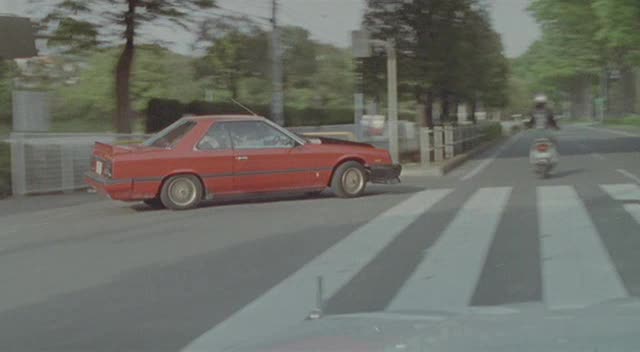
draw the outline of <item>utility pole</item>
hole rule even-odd
[[[272,0],[272,16],[271,20],[272,24],[272,35],[271,39],[272,59],[272,85],[273,89],[272,96],[271,117],[274,122],[282,126],[285,124],[284,115],[284,107],[283,78],[282,55],[280,37],[280,31],[277,22],[278,0]]]
[[[387,66],[388,75],[387,79],[388,85],[388,121],[389,151],[394,163],[399,163],[400,161],[399,155],[398,134],[398,115],[397,80],[397,61],[395,45],[394,41],[387,41],[385,46],[387,53],[387,57],[388,61]]]

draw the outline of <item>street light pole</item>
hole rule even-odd
[[[398,123],[398,109],[397,86],[397,58],[394,40],[382,41],[384,40],[371,40],[371,44],[382,46],[385,48],[387,57],[387,72],[388,94],[388,99],[387,103],[388,107],[388,126],[389,150],[392,159],[394,163],[399,163]]]

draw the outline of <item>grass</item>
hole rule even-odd
[[[640,115],[632,115],[634,116],[629,116],[622,118],[616,118],[606,119],[605,121],[605,125],[617,126],[621,126],[621,127],[625,126],[634,127],[640,128]]]

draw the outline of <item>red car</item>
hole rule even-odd
[[[113,199],[125,201],[143,201],[153,207],[165,207],[176,210],[194,208],[203,200],[226,195],[283,191],[320,192],[330,186],[338,197],[356,197],[363,194],[367,182],[380,183],[399,183],[400,165],[393,165],[388,152],[366,144],[326,138],[307,139],[289,131],[261,117],[251,116],[198,116],[182,118],[140,145],[128,146],[117,146],[96,142],[90,171],[86,173],[86,181],[91,187]]]

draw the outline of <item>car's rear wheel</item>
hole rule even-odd
[[[168,179],[163,185],[160,198],[163,204],[168,208],[174,210],[182,210],[191,209],[197,207],[202,199],[203,189],[201,182],[195,175],[177,175]]]
[[[354,161],[349,161],[342,164],[336,169],[332,178],[332,182],[331,184],[333,192],[339,197],[344,198],[360,197],[365,191],[367,180],[365,167],[361,163]]]
[[[153,209],[161,209],[165,208],[164,204],[162,202],[159,198],[155,198],[151,199],[147,199],[143,201],[146,205]]]

